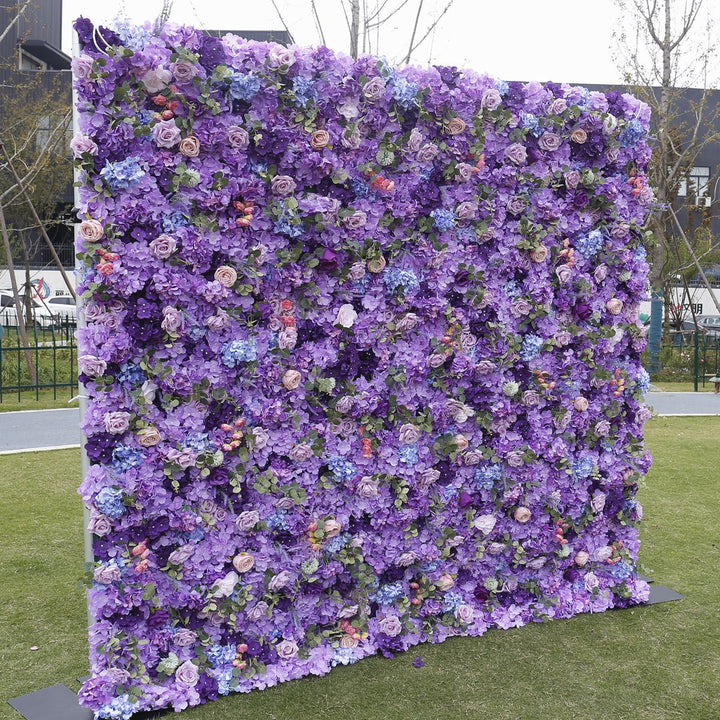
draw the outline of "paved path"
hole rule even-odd
[[[80,439],[79,421],[80,417],[79,407],[65,409],[21,411],[0,413],[0,454],[37,450],[57,449],[69,447],[79,447]]]
[[[0,455],[20,452],[79,447],[80,439],[79,423],[80,416],[78,407],[67,409],[27,411],[0,413]],[[647,396],[647,402],[657,414],[664,416],[705,416],[720,415],[720,396],[710,392],[650,392]]]

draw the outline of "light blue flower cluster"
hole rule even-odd
[[[614,578],[622,580],[629,578],[633,575],[633,569],[626,563],[624,561],[620,561],[611,566],[610,573]]]
[[[442,602],[444,612],[454,612],[456,608],[464,603],[464,598],[460,593],[453,591],[449,591],[445,593]]]
[[[130,157],[117,162],[108,162],[100,172],[100,175],[111,190],[115,191],[127,189],[134,187],[146,173],[135,157]]]
[[[418,287],[419,283],[418,279],[414,271],[395,267],[385,269],[384,278],[385,285],[389,293],[394,294],[400,287],[406,293]]]
[[[126,507],[122,500],[123,492],[118,488],[105,487],[100,490],[95,499],[95,505],[104,514],[111,518],[116,519],[122,516],[126,512]]]
[[[627,147],[635,144],[639,139],[643,137],[645,133],[641,124],[637,119],[632,119],[625,129],[622,132],[620,136],[620,142],[622,146]]]
[[[329,553],[334,554],[338,552],[348,544],[352,538],[351,533],[342,533],[328,540],[325,546],[325,550]]]
[[[351,480],[355,475],[357,471],[355,465],[344,458],[340,456],[330,456],[327,462],[329,468],[338,481],[343,482]]]
[[[282,511],[277,511],[268,517],[266,521],[268,528],[272,530],[285,532],[290,530],[290,525],[287,519],[287,513]]]
[[[252,101],[259,91],[261,86],[260,79],[252,73],[233,73],[231,79],[229,91],[230,96],[237,100],[243,100],[248,102]]]
[[[277,218],[274,224],[274,233],[283,234],[293,238],[297,237],[302,234],[303,230],[302,224],[290,222],[296,217],[285,211]]]
[[[574,245],[581,254],[587,258],[593,257],[603,246],[603,237],[601,231],[597,229],[593,229],[587,235],[582,235],[575,240]]]
[[[640,245],[634,250],[633,259],[636,262],[645,262],[647,258],[647,253],[646,249],[644,245]]]
[[[436,228],[442,232],[452,229],[455,225],[456,217],[455,213],[449,210],[438,208],[431,211],[430,215],[433,219]]]
[[[346,665],[355,663],[359,659],[354,648],[346,648],[338,647],[334,649],[331,664],[334,667],[338,665]]]
[[[147,379],[145,373],[137,364],[131,362],[127,362],[122,365],[121,366],[116,378],[119,383],[128,384],[134,386],[140,385]]]
[[[582,456],[573,462],[571,466],[571,472],[574,479],[584,479],[588,477],[593,473],[594,463],[590,457],[586,456]]]
[[[538,118],[533,113],[520,112],[520,119],[522,127],[530,132],[535,137],[539,137],[542,132]]]
[[[378,604],[388,606],[394,604],[396,600],[404,596],[405,593],[401,582],[382,585],[375,594],[374,599]]]
[[[232,668],[225,668],[217,675],[218,691],[218,695],[227,695],[234,689],[230,686],[233,680],[233,672]]]
[[[114,698],[110,703],[99,708],[95,715],[96,718],[100,718],[114,720],[129,720],[133,714],[137,711],[137,703],[131,702],[129,695],[124,694]]]
[[[533,334],[528,334],[523,339],[520,355],[522,360],[526,362],[537,356],[541,351],[544,341],[541,337]]]
[[[396,77],[393,82],[392,95],[395,100],[405,109],[410,109],[416,105],[418,88],[416,84],[412,83],[401,77],[399,78]]]
[[[496,481],[500,479],[501,475],[501,467],[497,464],[491,464],[489,465],[481,465],[476,468],[474,477],[475,481],[479,488],[484,489],[492,489]]]
[[[293,81],[293,93],[297,104],[304,107],[311,103],[317,102],[318,96],[314,84],[309,78],[302,76],[297,76]]]
[[[190,224],[188,218],[179,211],[175,211],[163,215],[162,224],[163,232],[170,233],[181,227],[186,227]]]
[[[412,444],[410,445],[405,445],[400,448],[398,454],[400,462],[409,465],[416,465],[419,459],[418,454],[418,449],[416,444]]]
[[[144,454],[142,450],[122,445],[114,448],[112,454],[112,468],[119,472],[125,472],[131,468],[140,465],[144,459]]]
[[[210,447],[210,442],[207,433],[197,433],[187,437],[184,442],[184,448],[191,450],[197,454],[207,451]]]
[[[637,385],[641,392],[645,395],[650,389],[651,381],[649,375],[645,369],[641,368],[636,379]]]
[[[207,658],[212,663],[213,667],[218,667],[232,662],[236,656],[236,650],[235,646],[230,644],[226,645],[219,645],[211,645],[206,651]]]
[[[153,40],[154,34],[149,27],[133,25],[127,20],[116,20],[116,24],[113,28],[120,38],[122,45],[136,52],[142,51],[146,44]]]
[[[231,341],[224,346],[222,352],[222,360],[223,364],[229,367],[234,367],[243,362],[252,362],[257,360],[257,345],[254,338],[248,339],[239,339]]]

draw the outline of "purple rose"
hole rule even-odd
[[[269,592],[277,592],[289,585],[292,579],[290,574],[287,570],[283,570],[272,577],[268,585]]]
[[[98,151],[98,146],[90,137],[84,134],[76,134],[72,139],[70,143],[70,147],[73,152],[73,156],[76,158],[81,158],[83,154],[87,153],[94,156]]]
[[[163,319],[161,323],[162,329],[169,333],[176,333],[183,329],[183,316],[177,309],[171,306],[166,306],[162,311]]]
[[[572,275],[572,267],[566,264],[561,264],[556,268],[555,272],[557,277],[561,284],[567,283],[570,279]]]
[[[498,90],[494,88],[488,88],[483,93],[481,99],[481,107],[490,111],[497,109],[500,105],[502,101],[502,98]]]
[[[177,245],[175,238],[167,235],[161,235],[151,241],[149,245],[150,250],[154,256],[160,259],[166,259],[172,255],[175,252]]]
[[[251,622],[257,622],[262,619],[267,618],[269,608],[268,604],[264,601],[258,601],[252,608],[248,610],[247,614],[248,618]]]
[[[396,637],[402,630],[402,624],[400,620],[397,616],[389,616],[382,619],[379,623],[379,630],[390,637]]]
[[[249,133],[243,128],[237,125],[233,125],[227,128],[227,136],[228,144],[232,147],[241,150],[247,149],[249,142]]]
[[[197,74],[197,67],[189,61],[183,60],[171,64],[171,69],[174,80],[179,84],[189,84]]]
[[[580,181],[580,173],[576,170],[572,170],[564,173],[564,180],[565,184],[568,189],[576,189]]]
[[[439,152],[439,148],[435,145],[431,143],[427,143],[421,147],[417,153],[417,160],[420,162],[429,162],[433,160],[437,156]]]
[[[420,430],[415,425],[408,423],[401,425],[399,432],[399,439],[402,444],[409,445],[417,442],[420,436]]]
[[[509,212],[514,215],[518,215],[522,213],[525,209],[527,205],[526,201],[523,197],[518,195],[515,195],[511,197],[506,206],[508,211]]]
[[[199,676],[198,667],[188,659],[178,667],[175,672],[175,677],[178,684],[187,688],[193,687],[198,684]]]
[[[195,632],[185,628],[179,628],[173,637],[173,640],[176,645],[180,647],[187,647],[193,645],[197,640],[197,636]]]
[[[473,622],[475,616],[475,612],[474,608],[470,605],[462,604],[455,608],[454,614],[457,620],[464,624],[469,624]]]
[[[364,227],[367,221],[367,214],[363,211],[359,210],[354,212],[350,215],[343,218],[342,222],[349,230],[355,230]]]
[[[298,644],[292,640],[283,640],[276,645],[278,657],[285,660],[295,658],[298,652]]]
[[[379,100],[384,94],[386,86],[385,80],[381,77],[375,76],[365,83],[362,90],[363,94],[369,101],[373,102]]]
[[[371,477],[367,476],[361,478],[356,487],[355,491],[358,496],[365,498],[375,497],[378,493],[378,484]]]
[[[521,143],[513,143],[507,147],[504,152],[505,157],[513,163],[517,165],[523,164],[527,159],[527,149]]]
[[[476,216],[478,209],[478,204],[474,202],[466,201],[461,203],[456,207],[455,214],[459,220],[471,220]]]
[[[309,459],[314,455],[312,447],[306,443],[299,443],[292,448],[290,452],[290,457],[297,462],[303,462]]]
[[[545,132],[540,138],[538,144],[541,149],[549,152],[553,152],[559,148],[562,143],[561,137],[555,133],[551,132]]]
[[[102,565],[94,569],[93,577],[94,581],[100,584],[108,585],[121,579],[120,569],[114,564]]]
[[[168,120],[162,120],[156,123],[152,130],[152,138],[159,147],[166,148],[171,148],[178,144],[181,138],[181,132],[173,119]]]
[[[116,435],[122,434],[128,430],[130,417],[131,417],[130,413],[122,411],[118,411],[116,412],[106,413],[104,417],[104,423],[106,432]]]
[[[292,194],[296,188],[296,183],[292,178],[286,175],[276,175],[271,182],[271,189],[273,193],[282,196],[286,196]]]
[[[172,552],[168,558],[168,562],[175,565],[182,565],[193,555],[195,547],[190,544],[185,544]]]
[[[93,355],[81,355],[78,359],[79,367],[82,374],[92,377],[102,376],[106,369],[107,363]]]

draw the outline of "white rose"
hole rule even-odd
[[[344,304],[339,308],[334,324],[346,328],[351,328],[357,319],[358,315],[351,304]]]

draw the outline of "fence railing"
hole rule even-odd
[[[696,391],[706,386],[710,377],[720,377],[720,335],[707,332],[676,332],[672,331],[664,340],[661,346],[660,358],[661,372],[653,376],[653,380],[684,382],[692,382]]]
[[[56,400],[59,394],[67,394],[68,399],[77,394],[77,346],[75,336],[76,324],[72,318],[64,319],[49,327],[27,326],[27,344],[23,342],[17,326],[0,326],[0,402],[15,396],[20,403],[24,394],[33,393],[37,401],[40,396],[40,391],[52,391],[52,397]]]

